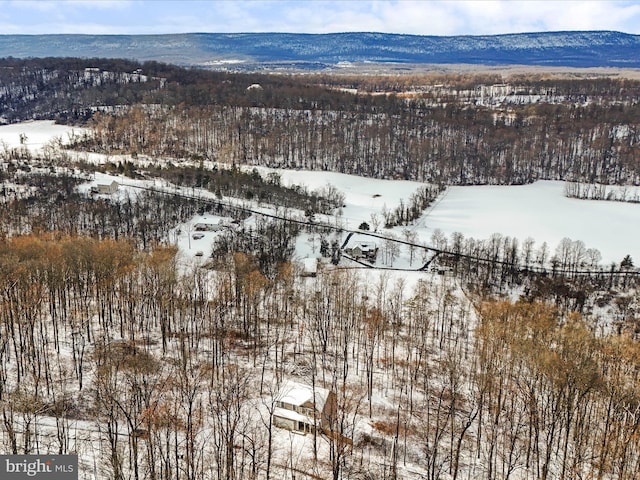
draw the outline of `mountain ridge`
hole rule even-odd
[[[488,35],[436,36],[366,32],[351,32],[324,34],[286,33],[203,33],[126,35],[60,34],[34,35],[0,35],[0,57],[30,58],[43,57],[121,58],[139,61],[158,61],[186,66],[199,66],[265,64],[284,62],[295,62],[315,68],[350,63],[447,64],[559,66],[564,67],[640,67],[640,36],[612,31],[559,31]]]

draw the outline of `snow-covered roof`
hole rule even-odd
[[[317,272],[318,262],[317,258],[313,257],[307,257],[303,259],[302,260],[303,267],[305,272],[310,273],[315,273]]]
[[[279,407],[275,407],[273,414],[274,416],[279,417],[298,422],[301,422],[309,424],[314,424],[313,418],[291,410]]]
[[[351,249],[359,248],[361,252],[365,252],[374,251],[376,250],[377,246],[374,242],[359,242],[350,248],[353,248]]]
[[[200,229],[206,229],[218,227],[222,226],[222,222],[219,218],[219,220],[207,221],[201,221],[193,224],[193,229],[197,230]]]
[[[119,185],[117,181],[113,180],[114,181],[103,183],[97,183],[98,188],[99,187],[103,186],[104,187],[118,187]]]
[[[295,406],[301,406],[308,402],[310,403],[314,403],[318,411],[322,411],[327,400],[330,392],[329,390],[316,386],[315,389],[315,402],[314,399],[314,388],[311,386],[290,380],[286,380],[282,385],[278,393],[275,398],[276,401],[291,404]]]

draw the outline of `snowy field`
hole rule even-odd
[[[587,248],[596,248],[602,253],[602,264],[619,263],[628,253],[637,263],[640,259],[640,204],[604,201],[569,199],[564,194],[564,181],[539,181],[525,186],[450,186],[431,208],[408,229],[415,231],[421,242],[431,244],[432,233],[438,229],[448,236],[455,232],[481,240],[487,239],[494,233],[517,238],[521,243],[528,237],[534,238],[536,249],[545,241],[552,253],[563,238],[567,237],[574,241],[582,240]],[[379,215],[384,205],[391,209],[396,207],[400,199],[406,200],[422,183],[412,182],[369,179],[336,173],[278,170],[284,184],[304,184],[312,191],[329,183],[344,193],[346,206],[343,214],[347,228],[354,229],[363,221],[370,222],[371,213]],[[400,236],[405,227],[394,228],[395,233]]]
[[[564,182],[552,181],[538,181],[533,184],[521,186],[478,186],[450,187],[424,215],[408,228],[414,231],[419,242],[431,245],[431,237],[437,229],[449,236],[455,231],[480,240],[487,239],[494,233],[517,238],[521,242],[528,237],[534,238],[536,249],[545,241],[552,253],[563,238],[567,237],[574,241],[581,240],[587,248],[596,248],[602,253],[602,264],[617,263],[628,253],[636,262],[640,261],[640,204],[571,199],[564,196]],[[407,201],[410,195],[423,184],[416,182],[371,179],[331,172],[315,172],[295,170],[275,170],[280,174],[284,185],[302,185],[313,191],[331,185],[345,194],[345,206],[341,209],[339,220],[346,229],[354,230],[363,222],[372,223],[372,214],[381,219],[383,209],[393,210],[401,200]],[[70,135],[84,131],[76,127],[56,125],[51,121],[34,121],[17,124],[0,126],[0,144],[12,148],[21,147],[20,135],[25,134],[24,145],[34,153],[56,137],[66,142]],[[301,243],[300,258],[313,253],[314,248],[305,249]],[[105,156],[91,153],[91,159],[96,162],[105,161]],[[397,227],[393,231],[400,239],[406,227]],[[274,169],[257,168],[264,175]],[[209,244],[206,237],[201,245]],[[187,236],[183,234],[182,245]],[[128,179],[117,179],[129,183]]]
[[[26,147],[33,153],[37,152],[54,139],[59,138],[63,144],[68,142],[70,135],[79,134],[86,130],[81,128],[63,125],[58,125],[53,121],[44,120],[40,121],[32,121],[0,126],[0,147],[5,145],[9,148],[14,148],[22,146]],[[24,143],[21,143],[21,135],[24,135]]]
[[[248,167],[251,169],[255,168],[263,175],[272,172],[276,172],[281,175],[282,184],[287,186],[298,185],[305,186],[310,191],[320,190],[330,184],[345,195],[345,206],[342,210],[341,218],[346,229],[356,229],[363,222],[371,223],[371,214],[377,214],[381,219],[381,211],[385,208],[392,210],[399,204],[400,200],[406,201],[411,194],[424,184],[419,182],[405,181],[395,181],[366,178],[334,172],[273,169],[261,167]]]
[[[617,202],[571,199],[564,196],[564,181],[539,181],[529,185],[519,186],[478,186],[450,187],[436,206],[419,220],[418,224],[430,230],[438,228],[448,234],[456,231],[474,238],[485,239],[496,233],[517,238],[521,241],[528,237],[534,238],[537,246],[546,241],[552,253],[564,237],[583,241],[587,248],[596,248],[601,252],[603,264],[620,261],[629,253],[635,261],[640,260],[640,205]]]

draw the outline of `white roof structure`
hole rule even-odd
[[[360,242],[355,246],[353,248],[359,247],[362,252],[367,252],[375,250],[377,246],[374,242]]]
[[[375,242],[359,241],[354,241],[356,242],[351,242],[345,250],[348,251],[355,251],[357,248],[361,253],[365,254],[377,251],[377,245]]]
[[[302,263],[304,272],[308,274],[313,274],[317,273],[318,267],[318,259],[314,257],[307,257],[302,259]]]
[[[315,424],[313,418],[303,414],[301,414],[295,411],[279,407],[275,407],[273,415],[276,417],[279,417],[298,422],[302,422],[311,425]]]
[[[321,413],[324,408],[325,404],[329,396],[330,390],[315,386],[315,399],[314,396],[314,390],[312,386],[289,380],[282,383],[282,385],[274,400],[300,407],[306,404],[315,405],[316,410]]]

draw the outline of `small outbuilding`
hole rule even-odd
[[[118,192],[119,184],[115,181],[110,182],[112,183],[106,184],[98,183],[97,185],[91,188],[92,193],[103,194],[112,194]]]
[[[223,225],[221,221],[203,221],[197,223],[193,226],[193,230],[201,232],[208,231],[218,231],[222,229]]]
[[[318,267],[318,259],[314,257],[307,257],[302,260],[302,271],[301,276],[314,277],[317,275]]]

